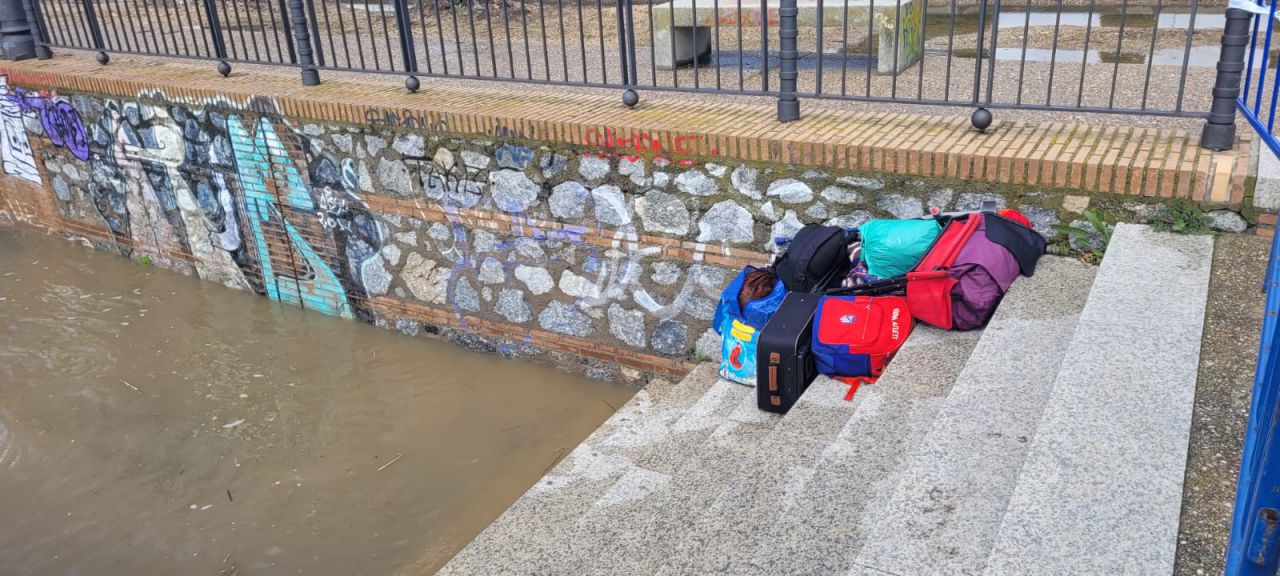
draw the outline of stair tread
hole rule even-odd
[[[592,504],[635,467],[634,459],[642,456],[670,424],[683,416],[687,408],[699,400],[718,380],[713,366],[705,365],[697,368],[679,382],[655,381],[641,390],[545,475],[444,567],[438,574],[524,574],[556,560],[560,546],[558,529],[573,526]]]
[[[745,408],[755,402],[755,390],[721,380],[680,420],[675,423],[666,442],[653,445],[653,450],[584,514],[574,528],[556,572],[581,574],[649,573],[658,559],[659,543],[714,502],[726,478],[741,478],[745,473],[743,466],[749,461],[743,454],[767,437],[778,420],[776,416],[761,418]]]
[[[861,387],[855,396],[857,408],[829,442],[807,478],[783,513],[770,523],[754,526],[753,540],[742,551],[728,572],[734,573],[768,575],[840,573],[852,569],[852,556],[861,541],[857,519],[869,508],[880,505],[894,486],[900,461],[910,445],[927,432],[942,401],[977,342],[977,333],[954,333],[923,327],[915,332],[877,383]],[[778,489],[761,483],[755,489]]]
[[[1113,574],[1172,573],[1204,315],[1213,245],[1211,237],[1159,234],[1143,226],[1118,224],[1038,426],[987,565],[987,574]]]
[[[1029,445],[1094,279],[1096,268],[1071,259],[1043,257],[1034,276],[1018,280],[1005,297],[945,400],[930,431],[904,461],[902,478],[887,506],[876,516],[864,519],[866,538],[855,563],[897,574],[945,573],[950,574],[980,574],[988,556]]]

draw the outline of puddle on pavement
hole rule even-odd
[[[255,575],[286,574],[358,575],[429,574],[443,564],[634,392],[625,386],[587,380],[544,367],[471,352],[442,342],[406,337],[357,322],[327,317],[29,232],[0,228],[0,511],[0,557],[5,575],[92,574],[96,576],[156,574]]]
[[[1145,64],[1150,53],[1152,65],[1181,67],[1185,60],[1191,68],[1216,68],[1220,49],[1218,45],[1193,45],[1189,50],[1182,44],[1173,48],[1157,48],[1151,53],[1146,42],[1129,42],[1117,53],[1113,42],[1100,49],[1029,48],[1013,47],[996,48],[996,56],[999,61],[1057,62],[1063,64],[1095,64],[1104,63]],[[1154,23],[1159,30],[1186,31],[1192,24],[1191,13],[1163,12],[1159,14],[1133,11],[1126,16],[1114,7],[1093,12],[1001,11],[998,20],[1000,30],[1051,30],[1057,25],[1060,29],[1089,27],[1095,35],[1105,30],[1118,31],[1122,21],[1127,29],[1149,31]],[[846,44],[824,42],[822,64],[825,69],[875,66],[879,51],[878,42],[863,38]],[[927,40],[975,34],[979,27],[979,16],[971,11],[954,15],[930,9],[924,31]],[[759,53],[748,51],[740,55],[728,45],[717,59],[714,55],[705,58],[704,64],[718,63],[722,68],[738,68],[755,71],[762,68],[763,60]],[[1198,31],[1223,29],[1225,15],[1196,13],[1194,28]],[[796,66],[801,70],[817,69],[818,53],[803,48]],[[950,52],[957,58],[975,59],[978,51],[973,48],[954,47]],[[945,58],[947,51],[927,47],[928,59]],[[1262,68],[1263,49],[1256,49],[1253,69]],[[1272,50],[1267,67],[1275,69],[1280,50]],[[768,61],[771,68],[779,64],[778,56],[771,53]],[[988,48],[983,51],[984,59],[992,54]]]

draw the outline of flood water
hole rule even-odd
[[[353,321],[327,317],[36,234],[0,227],[0,552],[0,575],[104,575],[431,574],[634,393],[628,387],[574,377],[545,367],[470,352],[446,343],[404,336]]]

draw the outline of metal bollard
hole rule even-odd
[[[797,0],[782,0],[779,8],[780,64],[780,93],[778,103],[778,122],[788,122],[800,119],[799,101],[796,96],[797,82],[797,68],[798,52],[797,47],[798,25],[797,19],[798,13]]]
[[[318,71],[315,64],[311,44],[305,6],[303,0],[289,0],[289,5],[298,59],[301,70],[302,82],[304,86],[314,86],[320,83]]]
[[[1207,149],[1218,151],[1230,149],[1234,145],[1235,135],[1235,121],[1242,74],[1245,66],[1245,58],[1250,34],[1249,29],[1253,14],[1245,10],[1229,7],[1226,12],[1226,20],[1222,37],[1216,80],[1213,90],[1213,98],[1207,122],[1202,130],[1200,146]]]

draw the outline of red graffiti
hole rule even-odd
[[[588,146],[599,147],[598,151],[584,152],[584,156],[592,156],[602,158],[621,158],[634,161],[642,157],[652,155],[655,162],[664,160],[683,166],[694,165],[696,161],[688,158],[678,159],[664,157],[664,151],[673,156],[684,156],[698,153],[698,144],[703,136],[696,134],[675,134],[665,146],[663,140],[657,136],[642,132],[631,136],[622,136],[616,133],[610,128],[592,128],[587,130],[585,142]],[[716,156],[718,151],[712,146],[707,152],[707,156]]]

